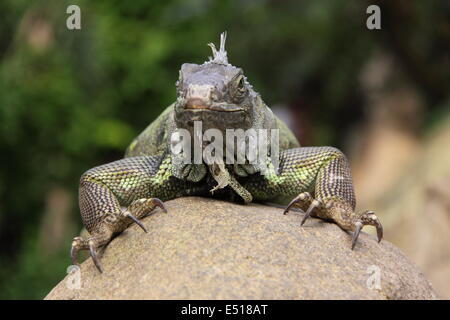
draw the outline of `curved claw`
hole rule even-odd
[[[310,216],[313,210],[316,208],[320,205],[320,202],[316,200],[313,200],[310,205],[303,218],[301,222],[301,227]]]
[[[95,265],[101,274],[102,272],[103,274],[103,269],[101,265],[99,260],[98,260],[95,248],[95,245],[93,241],[89,241],[89,248],[90,254]]]
[[[297,203],[307,200],[311,199],[311,195],[307,192],[303,192],[293,199],[288,205],[284,211],[283,214],[286,215],[289,210]],[[299,209],[302,213],[304,211],[300,209]]]
[[[378,243],[382,240],[383,234],[383,228],[381,224],[382,223],[378,224],[376,227],[377,233],[377,239]]]
[[[137,225],[143,229],[143,231],[147,233],[148,232],[144,225],[135,217],[129,212],[128,211],[124,213],[125,216],[130,219],[134,221]]]
[[[296,198],[294,198],[288,205],[285,209],[283,213],[285,215],[286,215],[294,204],[297,203],[298,199]]]
[[[159,199],[157,198],[153,198],[152,201],[152,203],[156,206],[160,207],[164,213],[167,213],[167,211],[166,207],[165,207],[163,202]]]

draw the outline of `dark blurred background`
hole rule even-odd
[[[202,63],[211,53],[206,43],[218,43],[221,31],[228,30],[227,49],[230,63],[244,68],[247,77],[269,106],[291,126],[303,145],[332,145],[341,148],[348,156],[352,164],[359,209],[373,208],[381,218],[386,230],[386,239],[400,247],[425,273],[442,296],[450,299],[450,0],[393,0],[389,1],[335,0],[288,1],[250,0],[237,1],[185,0],[158,1],[80,0],[1,0],[0,8],[0,298],[13,299],[18,298],[41,299],[64,277],[70,262],[68,254],[71,240],[82,228],[77,202],[78,181],[81,174],[89,168],[121,158],[128,143],[167,106],[175,100],[175,83],[180,65],[185,62]],[[81,7],[81,30],[68,30],[66,9],[72,3]],[[381,7],[381,30],[368,30],[366,9],[372,3]]]

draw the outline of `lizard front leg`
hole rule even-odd
[[[353,249],[363,225],[371,225],[376,227],[377,231],[378,241],[382,241],[383,229],[381,223],[373,211],[365,211],[359,214],[354,211],[356,203],[350,169],[348,161],[343,153],[334,147],[302,147],[283,151],[280,155],[280,166],[278,174],[273,172],[252,181],[245,187],[259,200],[273,200],[274,196],[286,195],[295,197],[285,210],[285,214],[294,206],[300,207],[305,213],[301,225],[311,215],[324,219],[331,220],[338,224],[342,229],[353,231],[352,248]]]
[[[166,211],[162,202],[157,197],[167,200],[185,193],[184,185],[171,181],[170,160],[155,156],[140,156],[127,158],[94,168],[83,174],[80,180],[79,197],[80,210],[83,223],[91,235],[87,239],[75,237],[72,243],[71,254],[72,263],[76,264],[76,255],[79,250],[89,250],[94,263],[101,273],[102,267],[97,257],[97,249],[107,244],[114,235],[121,232],[134,222],[138,224],[145,232],[146,230],[139,220],[148,214],[157,206]]]

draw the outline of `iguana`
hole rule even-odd
[[[342,152],[333,147],[301,147],[292,133],[283,122],[276,117],[249,83],[242,69],[229,64],[225,47],[226,33],[222,33],[219,50],[210,43],[213,55],[203,64],[182,64],[176,86],[177,99],[130,144],[123,159],[90,169],[81,176],[79,190],[79,204],[83,223],[89,233],[88,237],[74,237],[71,249],[71,259],[75,265],[78,250],[89,250],[94,263],[101,273],[103,269],[97,256],[97,249],[107,244],[113,236],[121,232],[134,222],[147,232],[146,228],[139,220],[150,213],[157,206],[166,211],[163,201],[185,196],[209,196],[246,203],[253,201],[273,201],[288,197],[292,200],[285,210],[284,215],[294,206],[305,212],[301,226],[310,215],[333,221],[345,230],[353,231],[352,250],[363,225],[375,225],[379,242],[382,237],[383,231],[381,223],[373,211],[355,212],[355,197],[348,160]],[[279,129],[278,171],[271,164],[271,159],[267,158],[268,168],[262,175],[261,167],[248,161],[239,164],[213,163],[200,159],[200,163],[187,163],[176,161],[177,156],[171,150],[173,134],[177,129],[184,129],[195,135],[193,128],[195,121],[201,121],[204,131],[212,127],[224,132],[228,129]]]

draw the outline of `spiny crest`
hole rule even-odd
[[[227,53],[225,49],[226,35],[227,35],[226,31],[222,33],[221,32],[220,41],[220,47],[218,51],[213,43],[209,43],[208,46],[211,47],[213,53],[213,57],[209,57],[209,61],[206,63],[213,63],[226,65],[230,64],[228,62]]]

